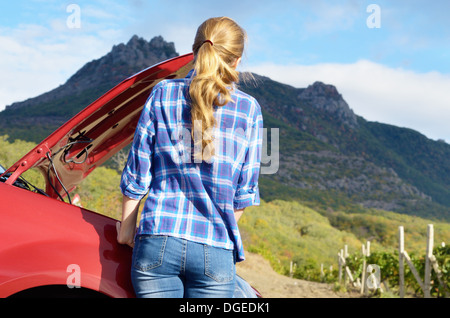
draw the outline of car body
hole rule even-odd
[[[132,141],[137,123],[144,105],[154,85],[161,80],[185,77],[192,67],[192,53],[171,59],[148,68],[126,79],[88,106],[59,128],[8,169],[0,170],[0,266],[0,297],[20,296],[35,297],[115,297],[120,298],[135,297],[131,283],[130,272],[132,250],[129,246],[117,244],[116,220],[72,204],[71,191],[96,168]],[[45,191],[32,190],[21,175],[29,169],[37,169],[41,171],[46,183]],[[236,297],[253,297],[259,295],[239,276]]]

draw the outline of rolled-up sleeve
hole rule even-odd
[[[255,101],[256,106],[253,118],[253,123],[250,129],[247,133],[249,143],[238,181],[233,203],[234,210],[242,209],[254,205],[260,205],[260,198],[258,182],[260,171],[262,148],[263,124],[263,118],[261,113],[261,109],[257,102]]]
[[[151,170],[152,164],[152,156],[154,149],[155,127],[156,127],[154,111],[155,105],[158,101],[158,89],[155,87],[147,101],[145,106],[142,112],[138,123],[136,129],[131,149],[129,153],[127,162],[123,170],[121,178],[120,187],[123,194],[131,199],[140,200],[147,194],[152,178]]]

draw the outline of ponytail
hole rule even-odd
[[[230,91],[232,88],[233,83],[238,83],[239,79],[239,74],[235,69],[236,62],[242,55],[246,36],[245,31],[236,24],[232,19],[225,18],[213,18],[206,21],[198,28],[193,47],[193,51],[195,56],[194,66],[195,74],[191,82],[189,90],[191,101],[192,134],[195,149],[201,149],[201,152],[195,150],[194,155],[195,163],[199,160],[210,160],[215,153],[212,133],[213,129],[216,125],[213,109],[214,106],[224,106],[232,100]]]

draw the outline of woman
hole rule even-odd
[[[163,80],[155,86],[141,114],[128,160],[123,172],[120,186],[123,194],[123,209],[122,222],[118,226],[118,243],[134,246],[131,276],[136,295],[142,297],[232,297],[235,283],[235,263],[244,260],[243,247],[237,223],[245,208],[260,203],[258,184],[262,143],[262,117],[260,107],[255,99],[237,89],[234,84],[238,82],[240,74],[235,70],[242,57],[246,36],[245,31],[230,18],[210,18],[198,28],[193,46],[194,58],[194,68],[185,79]],[[148,193],[136,234],[136,222],[140,200]]]

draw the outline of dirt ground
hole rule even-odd
[[[360,297],[359,293],[338,293],[333,291],[332,285],[290,278],[277,273],[272,269],[268,261],[261,256],[247,251],[245,261],[237,264],[237,273],[262,294],[266,298],[351,298]]]

